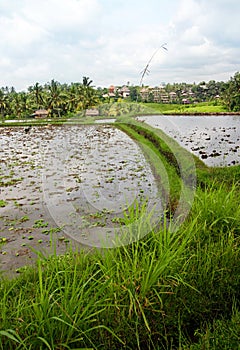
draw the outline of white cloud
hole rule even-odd
[[[186,29],[183,33],[181,40],[186,45],[200,45],[203,43],[204,39],[203,35],[201,34],[199,26],[195,25],[193,25],[193,26]]]
[[[41,26],[47,30],[51,31],[62,32],[66,30],[79,30],[88,25],[90,20],[91,21],[96,18],[96,16],[99,10],[99,5],[97,0],[43,0],[41,1],[25,0],[24,5],[21,12],[26,19],[31,22],[35,23],[39,26]]]
[[[91,77],[96,85],[123,84],[127,82],[138,84],[140,80],[140,73],[155,50],[166,41],[169,52],[160,49],[151,62],[149,76],[145,77],[144,83],[156,85],[163,81],[169,82],[180,81],[197,81],[214,79],[227,80],[239,69],[238,59],[240,52],[239,41],[240,29],[237,24],[240,5],[239,0],[177,0],[165,1],[152,0],[142,3],[136,0],[124,1],[120,0],[59,0],[13,0],[0,2],[1,55],[0,64],[0,86],[13,85],[18,89],[22,89],[36,82],[47,82],[53,78],[63,82],[80,81],[86,75]]]
[[[201,7],[198,1],[192,0],[181,0],[179,9],[174,17],[175,17],[175,21],[186,25],[186,26],[195,22],[196,18],[200,15],[201,15]]]
[[[11,18],[4,17],[6,18],[0,18],[1,38],[1,46],[5,46],[6,49],[20,49],[23,47],[24,49],[35,41],[40,39],[46,34],[42,28],[34,25],[18,15],[14,14]]]

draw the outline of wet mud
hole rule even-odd
[[[76,249],[88,249],[92,247],[100,247],[106,240],[111,241],[116,236],[116,228],[120,227],[122,221],[129,207],[137,201],[141,203],[149,202],[150,208],[157,205],[161,212],[161,203],[158,193],[158,187],[150,168],[138,145],[125,134],[116,128],[100,124],[89,126],[45,126],[33,127],[26,131],[24,127],[0,127],[0,268],[2,272],[13,273],[20,272],[25,266],[35,262],[35,258],[39,252],[46,256],[55,252],[62,255],[71,245]]]
[[[139,117],[138,119],[145,122],[154,127],[161,129],[178,142],[182,146],[200,158],[207,166],[230,166],[240,164],[240,116],[225,115],[223,116],[153,116]]]

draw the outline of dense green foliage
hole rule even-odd
[[[227,111],[226,106],[222,104],[219,101],[218,103],[212,102],[203,102],[205,103],[192,104],[188,105],[177,104],[173,104],[151,103],[147,103],[143,104],[151,108],[156,112],[158,113],[170,115],[173,114],[180,114],[178,115],[187,114],[193,115],[196,114],[217,114],[226,113]]]
[[[65,117],[74,114],[84,112],[87,108],[96,107],[104,111],[104,107],[100,106],[106,102],[118,102],[123,99],[117,90],[113,97],[103,97],[108,92],[108,88],[99,88],[95,89],[92,85],[92,81],[87,77],[83,77],[82,83],[62,84],[54,80],[52,80],[44,85],[38,83],[29,87],[27,91],[17,92],[14,87],[4,87],[0,88],[0,119],[25,118],[30,116],[38,109],[47,109],[50,117]],[[175,93],[177,97],[168,104],[151,103],[151,98],[148,99],[148,107],[163,113],[187,113],[191,114],[198,113],[219,113],[228,111],[232,111],[236,112],[240,111],[240,75],[238,72],[227,82],[217,82],[213,80],[206,82],[195,83],[191,84],[183,83],[166,84],[164,90],[166,94]],[[129,86],[129,97],[124,99],[128,102],[141,102],[141,86]],[[188,97],[188,104],[184,105],[182,101],[186,94]],[[112,115],[119,115],[121,114],[114,106]]]
[[[60,117],[65,116],[70,113],[84,110],[87,108],[99,103],[98,93],[91,85],[92,81],[87,77],[83,77],[83,82],[81,83],[61,84],[53,79],[48,83],[43,86],[38,83],[29,87],[27,92],[16,92],[14,88],[9,89],[8,87],[0,89],[0,112],[2,119],[7,118],[20,118],[32,115],[35,110],[42,109],[48,110],[51,117],[55,116]]]
[[[229,110],[238,112],[239,110],[240,112],[240,73],[238,72],[236,73],[235,73],[234,77],[231,77],[230,81],[227,82],[226,88],[224,96],[224,101]]]

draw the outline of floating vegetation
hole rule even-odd
[[[8,241],[6,237],[0,237],[0,244],[7,243],[7,241]]]
[[[40,220],[36,220],[34,223],[33,227],[36,228],[41,228],[46,227],[50,224],[48,222],[44,222],[44,220],[42,219],[38,219]]]
[[[20,224],[22,222],[25,222],[29,220],[29,216],[26,215],[24,216],[19,219]]]
[[[239,116],[190,116],[167,116],[155,115],[151,116],[138,117],[138,120],[143,121],[156,128],[159,128],[178,141],[179,144],[202,159],[208,166],[229,166],[237,164],[240,164],[240,154],[239,150],[240,120]]]
[[[8,265],[18,252],[18,264],[20,264],[22,255],[18,248],[28,246],[37,251],[40,244],[44,245],[44,249],[51,247],[51,234],[55,234],[58,241],[67,243],[70,238],[76,241],[82,241],[85,245],[100,244],[102,231],[107,236],[112,234],[113,230],[123,225],[121,221],[127,202],[130,204],[141,195],[158,198],[158,188],[150,167],[137,143],[115,127],[102,124],[87,126],[61,126],[49,128],[42,126],[33,126],[30,134],[25,134],[23,127],[4,127],[0,129],[0,146],[2,150],[0,183],[1,187],[1,198],[0,207],[3,213],[0,224],[1,236],[6,238],[8,243],[1,255],[8,254],[8,260],[4,261],[3,268],[8,270]],[[135,106],[128,106],[124,104],[122,111],[129,107],[129,112],[136,112]],[[61,251],[61,244],[57,244],[57,251]],[[24,254],[32,255],[24,250]]]
[[[0,200],[0,207],[5,207],[7,204],[7,202],[3,200]]]
[[[0,180],[0,187],[4,187],[16,185],[16,184],[21,182],[23,179],[24,178],[17,178],[13,179],[13,177],[11,180],[7,181]]]
[[[43,229],[42,232],[43,234],[47,235],[59,232],[61,232],[62,229],[58,227],[54,227],[47,229]]]

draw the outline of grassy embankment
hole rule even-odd
[[[101,116],[97,117],[85,116],[85,112],[80,112],[76,114],[72,114],[67,117],[41,119],[21,118],[20,120],[16,118],[14,122],[7,119],[4,120],[0,119],[0,126],[37,126],[51,124],[55,125],[70,124],[93,124],[96,119],[117,117],[123,115],[133,116],[136,115],[163,114],[173,115],[190,114],[192,115],[197,114],[217,114],[228,113],[223,105],[212,103],[214,102],[199,103],[195,105],[191,104],[190,105],[174,104],[146,103],[130,103],[126,101],[119,102],[103,103],[98,106],[98,108]]]
[[[239,243],[240,223],[239,191],[240,181],[240,167],[216,169],[208,168],[195,158],[196,166],[197,188],[189,215],[178,230],[171,230],[171,226],[165,223],[173,217],[173,212],[178,205],[181,193],[195,175],[193,167],[188,164],[187,152],[160,131],[156,131],[140,123],[121,120],[120,127],[141,143],[146,155],[154,166],[154,170],[162,181],[164,195],[168,196],[167,207],[167,217],[159,228],[153,230],[143,239],[128,246],[103,251],[70,253],[63,256],[55,256],[39,260],[36,269],[29,268],[15,280],[2,279],[0,294],[0,349],[134,349],[186,349],[190,350],[207,349],[239,349],[240,331],[239,295],[240,287]],[[164,167],[168,181],[161,176]],[[125,222],[134,221],[134,216],[129,216]],[[188,180],[187,173],[191,175]]]
[[[188,105],[178,104],[171,104],[149,103],[144,103],[144,106],[147,106],[153,110],[158,113],[165,114],[174,114],[172,115],[179,114],[192,114],[190,115],[199,114],[217,114],[228,113],[225,106],[211,102],[203,102],[205,103],[192,104]]]
[[[55,125],[53,126],[62,125],[69,125],[77,123],[84,124],[90,124],[95,122],[95,120],[91,117],[81,117],[73,118],[73,117],[68,119],[66,118],[61,118],[41,119],[32,119],[30,118],[21,120],[15,119],[16,120],[10,122],[6,119],[1,123],[0,121],[0,127],[17,127],[15,126],[25,127],[32,126],[30,127],[38,126]]]

